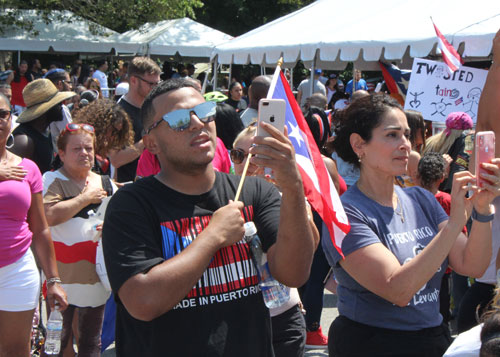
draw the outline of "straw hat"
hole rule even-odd
[[[46,79],[37,79],[27,84],[22,93],[24,101],[27,107],[27,109],[21,113],[17,120],[18,123],[24,123],[29,122],[39,117],[58,104],[76,95],[76,93],[68,91],[60,92],[58,90],[50,80]]]

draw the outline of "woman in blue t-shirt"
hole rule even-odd
[[[382,93],[357,100],[342,113],[334,146],[341,159],[360,167],[360,178],[341,198],[351,226],[341,246],[345,258],[339,255],[328,240],[323,240],[323,246],[339,285],[337,290],[339,316],[332,324],[329,334],[329,351],[331,356],[442,356],[451,341],[447,327],[443,325],[439,309],[439,293],[441,278],[449,264],[458,273],[468,276],[481,276],[487,267],[491,253],[491,220],[494,214],[490,202],[500,194],[500,158],[482,166],[492,174],[482,176],[492,184],[480,190],[475,187],[475,177],[467,171],[457,173],[454,178],[451,213],[449,218],[432,194],[418,187],[403,189],[394,185],[394,177],[405,173],[411,148],[409,139],[410,130],[404,113],[398,102]],[[470,237],[466,238],[461,231],[471,210],[473,221]],[[469,188],[475,193],[469,200],[464,196]]]

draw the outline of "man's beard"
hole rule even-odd
[[[188,158],[179,156],[169,155],[168,150],[164,145],[161,150],[165,153],[163,156],[168,162],[170,167],[174,167],[178,173],[179,172],[189,175],[196,175],[206,170],[207,166],[212,162],[215,156],[215,147],[212,157],[206,157],[205,160],[193,161],[195,160],[188,160]]]

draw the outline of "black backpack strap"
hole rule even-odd
[[[112,186],[110,177],[107,175],[101,175],[102,186],[103,188],[106,192],[108,196],[111,196],[113,193],[113,188]]]

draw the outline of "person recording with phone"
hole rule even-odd
[[[500,198],[497,197],[493,202],[493,204],[497,213],[492,222],[492,234],[488,236],[492,239],[492,255],[487,270],[481,277],[477,278],[475,283],[469,288],[462,299],[460,306],[457,322],[457,328],[459,332],[465,331],[478,324],[476,317],[476,311],[479,311],[479,315],[483,312],[493,296],[495,286],[497,282],[497,273],[496,262],[499,255],[500,243],[500,205]],[[495,158],[492,162],[498,162],[500,153],[500,122],[497,117],[500,110],[500,33],[499,30],[493,40],[493,62],[489,70],[479,103],[476,127],[476,132],[492,131],[496,134],[495,147]],[[476,153],[475,151],[471,158],[470,167],[475,169],[476,165],[475,161]],[[499,181],[495,185],[500,186]]]
[[[259,233],[272,276],[286,286],[300,286],[308,277],[315,244],[308,220],[301,178],[295,162],[294,152],[288,139],[270,125],[264,125],[271,137],[253,139],[256,146],[251,149],[253,155],[267,155],[270,159],[252,157],[253,164],[272,168],[282,192],[281,200],[276,188],[264,180],[252,177],[245,178],[239,202],[233,202],[240,179],[233,175],[216,172],[212,165],[216,146],[215,103],[207,102],[191,82],[170,78],[153,89],[144,102],[141,113],[145,134],[142,138],[147,149],[159,159],[161,170],[157,175],[146,177],[122,188],[114,195],[109,204],[103,229],[103,246],[109,280],[117,299],[116,350],[120,356],[163,355],[167,345],[171,355],[204,355],[273,356],[269,313],[258,288],[257,272],[250,258],[249,246],[243,239],[245,221],[254,221]]]
[[[500,158],[481,165],[492,173],[481,176],[489,182],[482,188],[476,188],[474,176],[468,170],[454,174],[451,209],[449,218],[432,193],[419,187],[400,188],[394,184],[394,177],[406,172],[411,145],[409,139],[410,131],[404,111],[396,100],[384,94],[377,94],[356,100],[339,117],[340,123],[334,145],[339,155],[345,160],[360,167],[360,179],[341,197],[351,228],[341,245],[343,258],[328,240],[322,240],[323,247],[339,284],[337,289],[339,317],[334,320],[329,330],[329,356],[382,355],[389,350],[395,355],[442,356],[451,342],[448,327],[442,323],[442,317],[439,311],[439,295],[442,276],[449,264],[457,273],[478,278],[486,271],[491,253],[491,222],[495,214],[491,202],[500,195]],[[470,213],[473,221],[468,239],[461,231]],[[465,198],[469,189],[474,193],[470,198]]]

